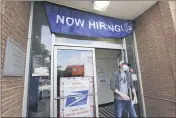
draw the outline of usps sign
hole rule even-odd
[[[60,100],[60,117],[92,117],[94,116],[93,107],[93,96],[88,95],[92,93],[93,93],[93,78],[91,77],[63,77],[62,79],[61,77],[60,88],[60,96],[64,96],[64,97],[68,96],[66,97],[68,98]]]

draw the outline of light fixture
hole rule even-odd
[[[110,3],[110,1],[94,1],[93,4],[93,6],[95,10],[104,11],[106,10]]]

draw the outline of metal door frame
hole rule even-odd
[[[56,91],[54,87],[54,82],[55,84],[57,81],[55,82],[54,79],[55,77],[56,79],[56,74],[55,74],[57,69],[55,64],[58,64],[54,62],[56,61],[54,60],[57,60],[57,52],[56,54],[57,49],[68,49],[87,50],[85,49],[89,50],[93,50],[93,63],[94,73],[95,71],[94,75],[94,79],[95,83],[93,84],[96,84],[95,89],[95,93],[97,93],[95,96],[96,110],[96,116],[99,117],[98,102],[98,98],[97,84],[96,67],[95,52],[95,48],[110,49],[121,50],[122,57],[123,61],[125,59],[124,56],[128,56],[126,55],[128,54],[124,52],[127,52],[126,47],[126,40],[127,39],[123,38],[121,44],[118,44],[114,47],[115,46],[109,47],[104,46],[106,47],[102,46],[104,45],[93,46],[89,46],[78,44],[76,44],[72,45],[74,44],[64,43],[57,43],[56,40],[56,35],[54,34],[52,34],[52,42],[51,59],[51,88],[50,93],[51,91],[50,96],[51,94],[50,101],[50,117],[57,117],[57,108],[54,98],[54,92]],[[125,58],[129,59],[127,57]]]
[[[53,70],[54,77],[53,75],[53,80],[51,80],[53,84],[52,86],[51,84],[51,90],[52,90],[54,91],[50,93],[53,93],[53,96],[51,101],[53,101],[50,103],[53,103],[53,116],[56,117],[57,117],[57,99],[55,98],[59,97],[57,95],[57,50],[63,50],[61,49],[72,50],[85,50],[85,51],[87,50],[92,51],[93,55],[93,64],[94,80],[94,87],[95,91],[94,96],[95,94],[95,99],[96,117],[99,117],[98,102],[97,86],[96,68],[95,53],[95,48],[88,48],[76,47],[60,46],[54,46],[54,61],[53,66],[54,72]]]

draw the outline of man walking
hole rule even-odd
[[[123,111],[127,111],[129,112],[129,116],[132,117],[137,117],[135,110],[132,104],[132,99],[129,98],[129,90],[132,89],[132,91],[134,98],[134,103],[137,103],[137,98],[135,89],[132,79],[131,73],[128,71],[129,69],[126,63],[120,63],[119,68],[119,70],[115,72],[114,73],[110,82],[110,87],[113,92],[114,92],[115,96],[115,114],[117,118],[122,117],[122,115]]]

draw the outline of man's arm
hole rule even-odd
[[[137,97],[136,92],[134,87],[132,90],[132,92],[134,96],[134,103],[137,104],[138,102],[138,101]]]
[[[130,73],[130,80],[131,78],[130,82],[130,86],[132,90],[132,92],[134,96],[134,101],[137,105],[137,101],[138,102],[135,88],[132,78],[132,75]]]
[[[116,76],[114,72],[113,74],[110,82],[110,86],[111,90],[115,92],[116,88],[117,90],[116,85]]]
[[[116,95],[117,94],[124,100],[130,100],[129,96],[126,95],[121,92],[117,89],[115,91]]]
[[[136,94],[136,92],[135,88],[132,88],[132,92],[135,98],[136,96],[137,98]]]

